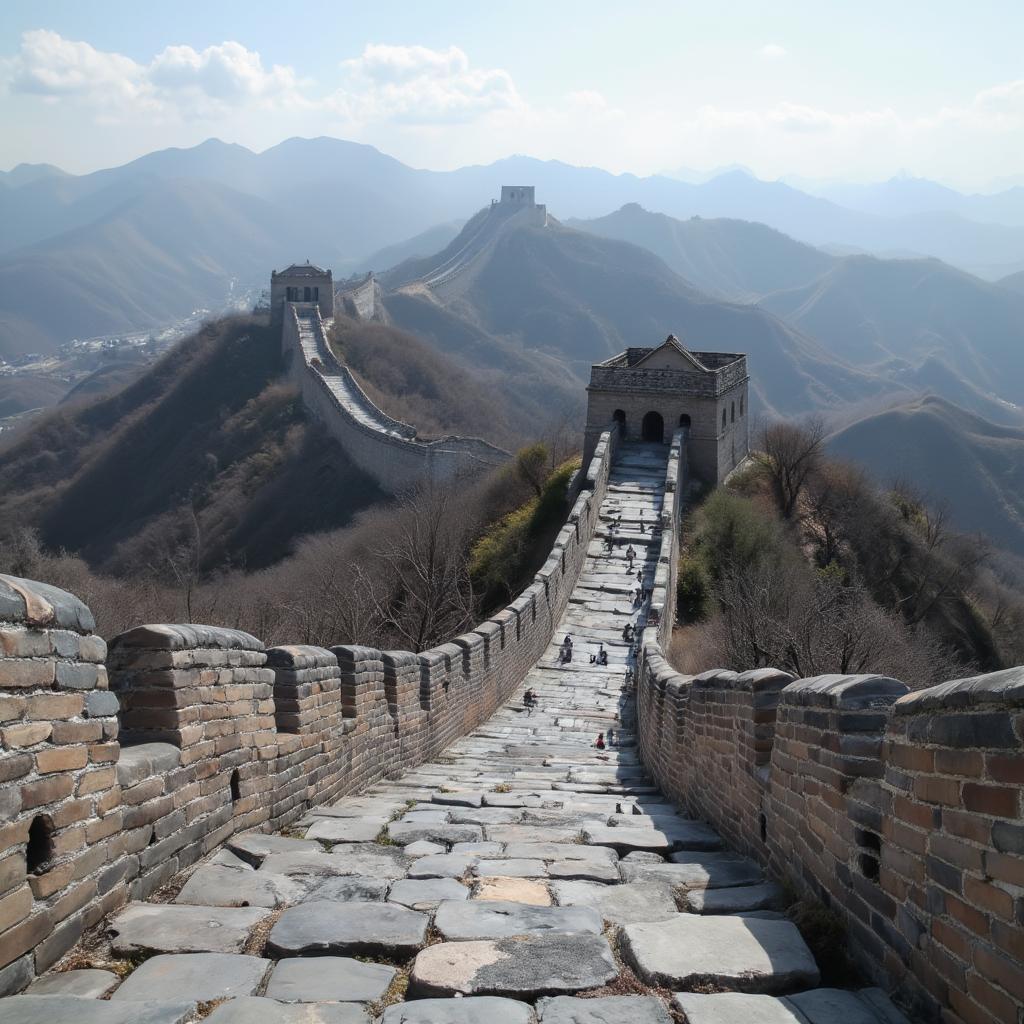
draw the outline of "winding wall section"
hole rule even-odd
[[[316,304],[291,303],[285,309],[282,330],[282,344],[290,374],[299,386],[307,408],[320,420],[357,466],[376,480],[388,493],[398,493],[425,479],[443,480],[487,471],[510,460],[509,453],[480,439],[452,436],[430,441],[418,440],[415,428],[388,416],[367,397],[348,368],[336,358],[327,341],[324,324]]]

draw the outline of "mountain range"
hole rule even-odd
[[[386,251],[426,232],[434,232],[418,245],[442,243],[452,221],[463,222],[476,204],[511,182],[529,183],[561,218],[595,218],[632,202],[676,218],[725,218],[758,222],[811,245],[936,257],[995,279],[1024,270],[1024,226],[1015,213],[1019,188],[988,198],[988,217],[1004,216],[1000,223],[975,220],[977,203],[961,208],[920,209],[924,201],[898,214],[852,208],[779,182],[760,181],[739,168],[697,184],[659,175],[640,177],[519,156],[445,172],[414,169],[366,145],[331,138],[293,139],[260,153],[212,139],[194,148],[156,151],[122,166],[74,176],[47,165],[20,166],[0,177],[0,356],[50,349],[78,335],[147,328],[169,315],[185,315],[198,305],[222,300],[234,282],[262,286],[269,268],[301,257],[332,266],[342,275],[419,253],[414,250]],[[47,302],[33,301],[45,279]],[[121,288],[121,273],[132,275]]]

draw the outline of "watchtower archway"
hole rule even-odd
[[[664,443],[664,420],[662,415],[655,411],[650,411],[643,416],[641,432],[642,432],[642,439],[647,442],[653,442]]]
[[[627,420],[625,411],[621,409],[616,409],[613,414],[613,421],[619,425],[621,437],[625,438],[626,434],[626,428]]]
[[[684,413],[679,416],[679,427],[688,432],[690,430],[692,422],[690,414]]]

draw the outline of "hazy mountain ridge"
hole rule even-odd
[[[445,172],[417,170],[365,145],[330,138],[292,139],[259,153],[212,139],[194,148],[157,151],[122,166],[75,177],[51,168],[22,168],[6,173],[0,193],[0,218],[6,227],[0,242],[0,354],[44,349],[76,336],[145,328],[203,304],[233,278],[249,286],[264,284],[269,268],[306,257],[335,267],[339,278],[381,262],[380,250],[405,245],[425,231],[435,245],[444,240],[439,225],[463,219],[475,203],[497,195],[500,185],[519,181],[536,185],[538,197],[563,217],[598,218],[631,202],[673,217],[731,218],[759,222],[811,245],[841,244],[868,250],[929,254],[997,277],[1024,268],[1024,227],[975,222],[948,211],[891,217],[849,209],[778,182],[761,182],[742,170],[729,171],[698,185],[659,175],[640,177],[519,156]],[[190,257],[172,216],[143,241],[127,231],[114,254],[110,253],[109,220],[130,218],[131,204],[152,205],[180,182],[208,198],[198,237],[224,241],[209,277],[190,284],[180,268]],[[112,258],[135,276],[124,300],[112,305],[96,269]],[[49,315],[27,300],[39,279],[59,280],[71,279]],[[56,315],[72,299],[89,328],[69,325],[65,314]],[[166,278],[144,243],[178,266]],[[690,268],[696,283],[710,287],[696,267]]]
[[[839,431],[828,440],[830,453],[865,466],[880,483],[905,480],[922,489],[931,501],[947,505],[957,528],[965,532],[980,532],[997,545],[1024,556],[1024,428],[1001,427],[939,398],[931,396],[865,418]]]
[[[829,355],[816,343],[760,308],[715,300],[694,288],[652,253],[635,245],[568,228],[549,217],[548,226],[520,225],[503,233],[474,266],[467,289],[449,303],[401,291],[385,296],[385,305],[395,322],[419,334],[430,333],[423,321],[440,316],[459,323],[462,338],[508,337],[527,350],[541,350],[571,369],[580,385],[588,379],[590,365],[631,345],[651,345],[672,330],[693,348],[748,352],[752,387],[762,410],[791,414],[810,411],[846,401],[856,401],[879,390],[879,381]],[[444,253],[399,268],[382,280],[405,284],[459,250],[480,223],[474,218]]]

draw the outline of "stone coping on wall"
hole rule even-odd
[[[784,688],[779,697],[784,704],[824,707],[845,710],[879,707],[892,705],[909,691],[905,683],[893,678],[871,674],[827,674],[799,679]]]
[[[94,631],[95,621],[91,612],[85,604],[72,594],[47,584],[0,573],[0,622],[18,623],[35,628],[53,627],[85,634]]]
[[[927,711],[949,710],[995,704],[1007,707],[1024,707],[1024,665],[988,674],[949,681],[930,688],[909,693],[896,702],[894,710],[899,715],[916,714]]]
[[[263,643],[252,635],[242,631],[229,628],[190,624],[148,624],[138,626],[120,634],[111,641],[111,650],[126,648],[179,651],[201,648],[220,650],[239,650],[261,652],[265,650]]]

